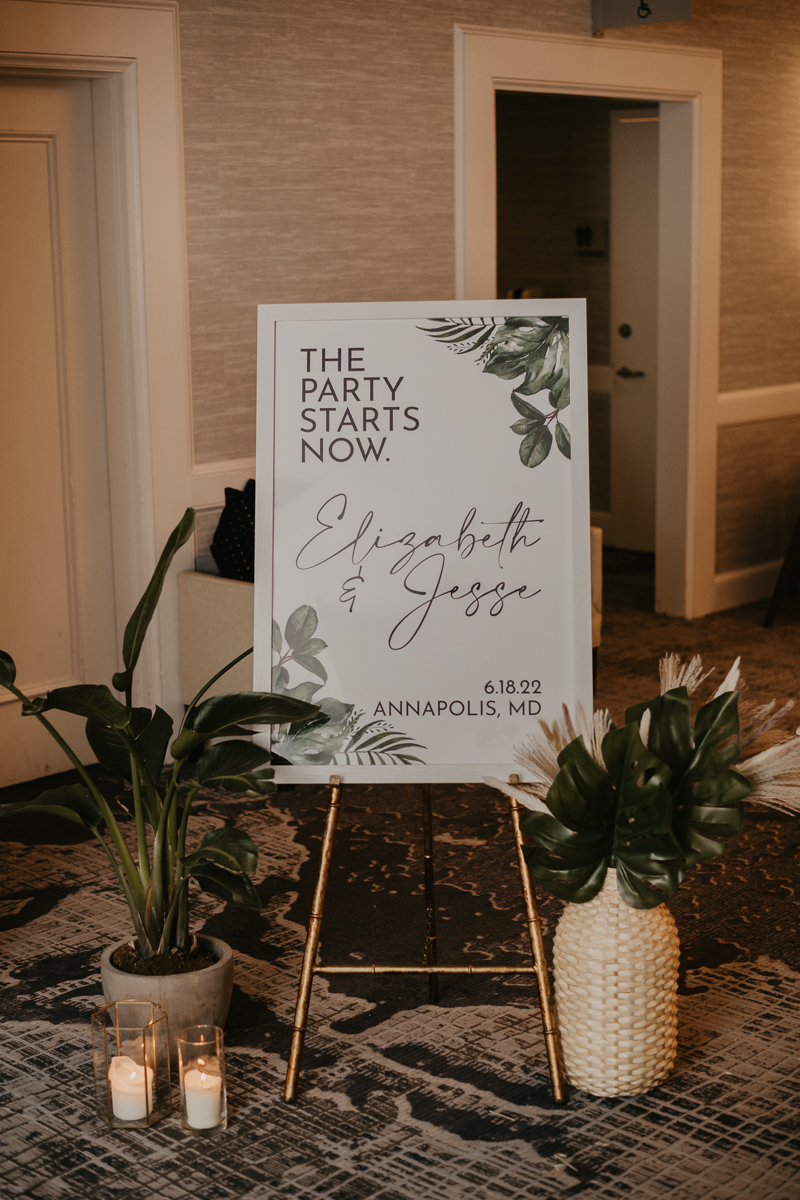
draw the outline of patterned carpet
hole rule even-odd
[[[0,978],[2,982],[0,1194],[54,1200],[227,1200],[330,1197],[340,1200],[484,1200],[514,1197],[667,1200],[800,1199],[797,1098],[800,1081],[800,906],[797,859],[800,822],[756,810],[725,856],[695,870],[669,903],[681,936],[680,1053],[675,1073],[645,1098],[601,1100],[570,1090],[566,1106],[553,1105],[532,977],[441,977],[439,1005],[428,1005],[425,980],[389,978],[315,980],[298,1104],[286,1107],[281,1098],[301,956],[326,805],[324,788],[283,789],[272,801],[227,802],[207,793],[199,804],[196,834],[233,819],[251,833],[260,849],[259,890],[266,907],[260,916],[202,896],[195,907],[196,928],[229,940],[236,952],[236,985],[227,1031],[229,1128],[220,1138],[201,1140],[182,1135],[177,1114],[148,1132],[112,1133],[99,1124],[93,1106],[88,1015],[100,999],[99,958],[102,946],[128,933],[127,917],[94,844],[74,832],[69,843],[48,843],[47,832],[19,819],[1,826]],[[412,787],[354,787],[346,790],[323,928],[322,961],[419,962],[425,934],[418,794]],[[440,961],[525,962],[525,926],[510,827],[503,798],[479,786],[437,787],[433,792]],[[634,619],[609,614],[600,678],[613,679],[612,649]],[[549,951],[560,902],[541,900]],[[796,617],[788,615],[782,632],[783,662],[796,641]],[[652,681],[649,633],[642,632],[640,672]],[[637,680],[635,698],[653,688]]]

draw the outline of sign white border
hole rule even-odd
[[[572,454],[572,579],[574,583],[574,678],[564,687],[564,700],[581,704],[588,715],[592,710],[589,469],[588,458],[588,396],[585,309],[584,299],[550,299],[546,300],[510,300],[284,305],[258,305],[255,604],[254,609],[254,690],[271,691],[274,492],[276,328],[281,321],[302,322],[409,319],[423,320],[434,317],[469,317],[559,315],[570,318],[570,363]],[[377,765],[274,766],[276,782],[325,783],[335,774],[345,783],[444,783],[481,782],[488,776],[503,778],[514,772],[524,781],[527,773],[513,762],[511,744],[507,761],[501,763]],[[268,745],[269,732],[264,730],[256,739]]]

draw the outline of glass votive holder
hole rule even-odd
[[[172,1111],[168,1018],[159,1007],[148,1001],[129,1000],[111,1003],[95,1010],[91,1016],[94,1082],[98,1116],[113,1129],[147,1128]]]
[[[178,1049],[182,1127],[185,1133],[208,1137],[227,1128],[227,1108],[223,1041],[224,1035],[220,1027],[212,1025],[199,1025],[180,1030],[176,1040]]]

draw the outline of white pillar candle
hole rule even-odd
[[[222,1081],[221,1076],[194,1068],[183,1072],[183,1082],[187,1123],[191,1128],[200,1129],[214,1128],[221,1123],[221,1093]]]
[[[152,1096],[153,1072],[126,1055],[118,1055],[112,1059],[108,1074],[111,1090],[113,1115],[122,1120],[140,1120],[147,1118],[148,1104],[146,1089],[148,1083],[150,1090],[150,1108],[152,1112]]]

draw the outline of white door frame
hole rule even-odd
[[[715,609],[716,442],[719,324],[721,191],[722,52],[477,27],[455,27],[456,233],[456,294],[459,299],[488,299],[496,296],[496,188],[495,93],[497,89],[608,96],[660,102],[658,440],[656,494],[656,609],[675,616],[696,617]]]
[[[119,637],[153,570],[166,537],[190,502],[191,452],[190,374],[177,3],[165,2],[127,7],[119,4],[37,0],[0,0],[0,73],[91,78],[92,83],[97,182],[102,304],[115,579],[109,582],[109,603],[114,603]],[[175,717],[183,713],[178,678],[177,571],[193,566],[191,545],[178,554],[139,663],[135,703],[160,704]]]

